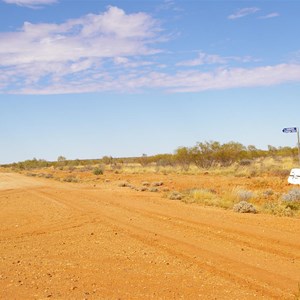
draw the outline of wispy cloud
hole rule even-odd
[[[59,1],[57,0],[1,0],[4,2],[9,4],[13,4],[26,7],[33,8],[38,8],[42,6],[51,4],[56,3]]]
[[[182,11],[182,9],[178,6],[174,0],[164,0],[162,4],[161,4],[156,8],[159,10],[168,10],[175,11],[179,12],[177,11]]]
[[[222,56],[215,54],[210,54],[200,51],[195,59],[188,60],[180,62],[176,64],[177,66],[194,67],[204,65],[222,65],[227,64],[231,62],[247,63],[248,62],[257,62],[258,60],[253,58],[249,56],[242,57],[234,56]]]
[[[86,71],[86,76],[82,77],[75,76],[66,82],[63,78],[45,86],[40,86],[32,84],[25,85],[14,93],[31,94],[56,94],[79,93],[102,92],[137,92],[146,89],[156,89],[171,93],[175,93],[200,92],[210,90],[216,90],[237,88],[256,87],[270,86],[294,82],[300,82],[300,64],[278,64],[280,65],[258,67],[254,68],[221,68],[208,72],[204,72],[192,70],[180,71],[174,74],[165,72],[134,70],[124,70],[119,73],[112,74],[105,71],[99,72],[95,72],[91,70]]]
[[[253,7],[247,7],[249,8],[244,8],[240,9],[234,13],[228,16],[228,19],[232,20],[245,17],[249,15],[253,14],[261,10],[259,9],[261,8]]]
[[[276,12],[271,13],[260,17],[258,18],[262,19],[268,19],[278,17],[280,16],[280,14]]]
[[[188,66],[186,67],[198,66],[208,64],[223,64],[227,62],[227,59],[218,55],[214,54],[208,54],[203,52],[199,52],[198,57],[194,59],[181,62],[177,63],[177,66]]]
[[[167,77],[161,82],[168,82],[170,85],[166,88],[171,92],[198,92],[208,90],[225,89],[249,87],[256,87],[269,86],[287,83],[290,82],[300,82],[300,64],[278,64],[280,65],[258,67],[254,68],[221,68],[211,72],[188,71],[177,73],[173,78]]]

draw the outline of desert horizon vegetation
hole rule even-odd
[[[231,209],[238,212],[245,212],[254,213],[261,212],[280,216],[295,217],[300,217],[300,188],[288,186],[287,180],[290,170],[298,165],[298,149],[289,147],[276,147],[269,145],[267,150],[258,149],[252,145],[246,147],[238,142],[231,142],[223,144],[215,141],[197,143],[194,147],[178,147],[173,154],[159,154],[151,156],[144,154],[140,157],[114,158],[110,156],[105,156],[100,159],[69,160],[60,155],[57,160],[51,162],[41,159],[34,159],[16,163],[1,165],[2,169],[24,173],[29,176],[36,176],[59,180],[65,182],[82,183],[91,182],[95,184],[102,182],[116,182],[121,187],[125,187],[144,192],[161,192],[163,197],[173,200],[180,200],[188,204],[196,204]],[[146,181],[150,177],[150,182]],[[169,182],[161,181],[165,179]]]
[[[104,156],[98,159],[74,159],[70,160],[61,154],[56,161],[48,161],[44,159],[40,159],[34,158],[23,161],[4,164],[0,164],[1,167],[19,169],[31,169],[45,167],[76,166],[81,166],[97,164],[113,165],[116,164],[137,163],[143,166],[147,166],[154,163],[159,166],[180,166],[183,170],[188,171],[192,164],[199,168],[209,169],[212,167],[226,167],[238,162],[242,165],[249,165],[253,159],[270,157],[275,158],[291,157],[297,163],[297,157],[298,151],[297,147],[276,147],[269,144],[267,150],[258,149],[253,145],[245,146],[240,143],[232,141],[227,143],[222,144],[216,141],[197,142],[196,145],[191,147],[181,146],[176,149],[173,154],[158,154],[149,156],[145,153],[138,157],[120,157]]]

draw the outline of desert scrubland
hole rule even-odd
[[[184,170],[130,165],[119,167],[71,167],[46,168],[13,172],[6,168],[0,171],[0,299],[210,299],[299,299],[300,267],[300,227],[298,202],[283,200],[294,188],[288,185],[285,172],[255,174],[247,167],[232,169],[202,171],[194,169]],[[241,201],[252,203],[257,213],[237,213],[232,208]]]

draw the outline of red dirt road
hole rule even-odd
[[[38,179],[10,173],[0,173],[0,299],[266,299],[297,299],[296,295],[300,297],[298,286],[300,282],[300,219],[283,218],[260,214],[255,215],[239,214],[215,208],[205,208],[163,198],[160,193],[138,192],[118,187],[111,182],[99,184],[96,188],[90,185],[63,183],[52,180]]]

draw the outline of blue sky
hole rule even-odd
[[[300,1],[202,1],[150,0],[146,1],[128,0],[117,1],[87,0],[0,0],[0,164],[35,158],[54,160],[61,154],[70,159],[83,158],[99,158],[105,155],[120,156],[138,156],[144,154],[171,153],[179,146],[193,146],[198,142],[215,140],[223,143],[234,141],[264,149],[267,145],[280,146],[296,146],[296,134],[282,134],[281,128],[299,126],[300,98]]]

